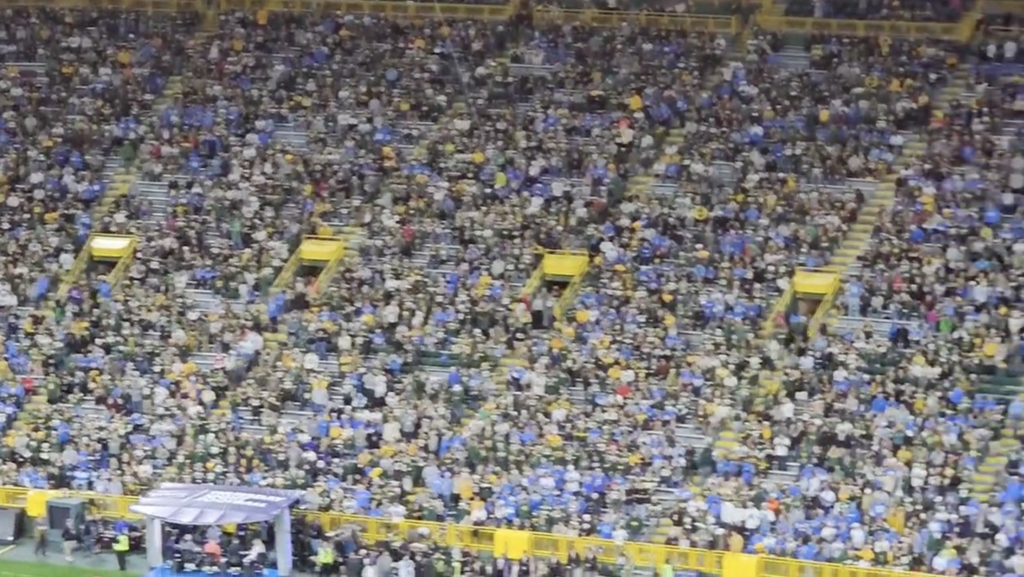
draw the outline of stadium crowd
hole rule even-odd
[[[392,519],[418,519],[579,535],[931,571],[1021,573],[1019,428],[1024,403],[1000,387],[1020,366],[1018,194],[1024,186],[1024,163],[1001,75],[979,70],[978,93],[939,111],[933,100],[971,50],[934,41],[811,37],[801,64],[782,60],[783,38],[758,32],[745,47],[713,34],[535,25],[526,20],[401,24],[360,16],[224,15],[216,33],[199,33],[198,19],[12,10],[2,24],[5,73],[0,93],[0,187],[7,240],[0,303],[3,321],[0,399],[5,415],[0,482],[134,495],[164,480],[304,488],[309,508]],[[797,267],[827,267],[871,194],[848,179],[884,178],[898,170],[894,208],[879,215],[872,239],[837,302],[840,319],[819,334],[764,336],[763,327]],[[92,264],[62,295],[57,289],[91,231],[139,236],[134,262],[120,279],[102,264]],[[279,285],[276,278],[305,234],[344,234],[350,253],[324,287],[306,266]],[[522,295],[538,262],[536,248],[584,251],[592,264],[578,291],[554,282]],[[310,544],[335,538],[345,556],[378,546],[309,526]],[[124,197],[106,198],[103,177],[131,173],[138,182]],[[924,155],[907,160],[910,139],[925,143]]]
[[[914,0],[787,0],[784,4],[784,15],[792,17],[842,19],[849,20],[882,20],[950,23],[959,21],[972,7],[974,3],[961,0],[953,0],[937,2]]]

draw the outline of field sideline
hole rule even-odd
[[[115,570],[81,567],[70,565],[55,564],[21,561],[10,559],[1,559],[0,564],[0,577],[141,577],[139,571],[130,571],[122,572]]]

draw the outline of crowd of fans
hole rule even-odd
[[[360,16],[224,15],[215,33],[199,33],[197,19],[48,11],[8,12],[0,27],[5,73],[0,92],[0,187],[6,258],[1,288],[2,483],[135,495],[163,480],[305,488],[310,508],[393,519],[420,519],[915,569],[1019,572],[1019,426],[1024,410],[1011,381],[1021,362],[1017,267],[1024,164],[1008,95],[1014,88],[997,69],[979,69],[973,91],[940,111],[934,100],[971,51],[933,41],[810,37],[802,66],[780,59],[783,39],[756,32],[745,47],[709,33],[537,26],[522,17],[500,23],[445,21],[404,24]],[[849,179],[882,179],[898,169],[897,195],[836,302],[840,318],[816,335],[763,336],[764,321],[798,267],[827,267],[872,192]],[[123,279],[94,262],[62,296],[57,289],[90,232],[132,234],[141,239]],[[464,552],[438,551],[431,535],[416,534],[424,550],[364,543],[310,525],[304,559],[333,538],[342,556],[375,548],[383,557],[477,561]],[[332,276],[305,265],[275,282],[304,235],[342,235],[349,253]],[[545,281],[527,295],[540,248],[585,253],[592,266],[579,284]],[[109,199],[104,181],[127,166],[138,182],[126,196]],[[926,143],[924,155],[906,162],[910,139]]]
[[[840,19],[849,20],[880,20],[926,22],[952,23],[960,20],[966,12],[972,8],[973,2],[961,0],[942,0],[934,2],[925,0],[785,0],[785,15],[791,17]]]

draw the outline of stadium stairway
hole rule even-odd
[[[173,202],[169,192],[168,181],[151,181],[135,180],[134,185],[134,191],[138,198],[145,201],[150,208],[143,221],[156,224],[164,223],[171,211]],[[154,107],[159,110],[171,105],[176,97],[180,92],[180,78],[172,78],[168,83],[168,90]],[[172,177],[181,180],[188,177]]]
[[[285,150],[300,152],[308,152],[310,140],[308,132],[302,127],[293,124],[285,123],[274,126],[273,141],[282,145]],[[286,222],[297,221],[304,222],[306,217],[306,198],[292,195],[287,200],[281,210],[280,218]]]
[[[870,243],[874,227],[880,212],[889,210],[895,201],[895,184],[891,182],[880,182],[875,189],[869,196],[865,204],[859,212],[857,220],[850,227],[840,246],[835,251],[827,269],[843,274],[850,272],[850,268],[856,268],[858,259]],[[896,162],[897,167],[905,166],[906,161],[902,157]],[[915,143],[909,141],[909,135],[907,145]]]
[[[857,221],[852,225],[839,249],[835,252],[828,269],[847,275],[858,267],[857,262],[858,258],[869,245],[878,214],[882,211],[888,211],[895,202],[895,181],[901,170],[911,165],[916,157],[924,153],[926,145],[915,133],[904,133],[904,153],[896,160],[892,172],[883,179],[860,212]],[[967,71],[962,68],[956,71],[947,85],[940,90],[934,101],[935,109],[945,111],[953,100],[960,99],[968,90],[969,77]]]
[[[984,459],[968,481],[971,497],[983,503],[988,503],[1001,490],[1005,474],[1006,464],[1011,454],[1019,454],[1022,448],[1019,439],[1019,433],[1010,428],[1003,428],[1001,438],[988,442]],[[1008,372],[1007,374],[983,375],[975,392],[991,397],[1000,404],[1008,404],[1015,399],[1024,399],[1024,378]],[[949,83],[941,92],[936,101],[937,108],[943,111],[952,100],[969,101],[975,98],[975,86],[968,68],[962,65],[953,75]],[[1017,136],[1024,124],[1017,120],[1011,120],[1003,124],[1003,136]]]
[[[96,223],[109,213],[116,200],[128,194],[136,178],[133,165],[126,165],[115,151],[104,158],[104,165],[102,175],[104,180],[107,184],[107,188],[93,208],[90,214],[92,223]]]
[[[987,503],[998,490],[999,483],[1002,479],[1008,460],[1007,454],[1020,446],[1019,442],[1013,439],[1004,439],[989,441],[987,454],[967,481],[969,485],[971,497],[982,503]]]
[[[906,134],[905,138],[904,155],[897,161],[891,174],[884,178],[850,230],[828,268],[847,275],[859,268],[856,260],[869,245],[875,220],[880,210],[890,210],[895,200],[895,181],[901,169],[910,165],[915,157],[924,153],[925,145],[916,135]],[[971,497],[983,503],[989,502],[1001,487],[1009,454],[1019,451],[1022,446],[1013,430],[1003,430],[1001,438],[990,441],[987,445],[984,458],[977,468],[966,481]],[[940,90],[934,101],[935,110],[945,112],[952,101],[968,99],[973,96],[970,76],[966,68],[962,67],[954,72],[947,85]],[[1024,383],[1011,378],[1012,385],[990,384],[989,389],[1000,392],[1004,396],[1024,398]],[[888,330],[876,326],[876,332],[881,335],[888,334]],[[887,326],[887,321],[877,320],[874,324]],[[829,324],[837,325],[837,319],[833,316]]]
[[[860,271],[859,257],[869,247],[878,215],[891,209],[895,201],[895,181],[902,169],[911,165],[916,157],[924,153],[926,145],[915,133],[904,133],[904,153],[897,159],[890,174],[880,180],[873,189],[867,192],[867,201],[826,268],[845,277]],[[987,458],[980,466],[971,483],[979,495],[988,495],[997,481],[993,471],[1001,471],[1006,461],[1005,452],[1013,449],[1013,440],[1006,440],[990,445]],[[936,110],[945,111],[953,100],[962,99],[970,92],[970,76],[962,66],[952,76],[946,86],[939,91],[934,100]],[[714,446],[719,454],[730,455],[742,442],[744,433],[725,429],[716,438]],[[764,372],[760,378],[759,395],[764,398],[772,398],[777,394],[782,384],[780,372]],[[801,50],[786,47],[779,55],[786,67],[797,68],[802,65],[799,61],[807,58]],[[837,315],[833,309],[827,322],[834,326],[837,321]]]
[[[114,155],[109,155],[105,161],[103,174],[109,178],[112,185],[93,210],[94,223],[98,217],[108,214],[117,200],[129,194],[137,180],[136,162],[124,167],[121,159]],[[153,104],[153,110],[161,110],[172,103],[181,94],[181,76],[176,76],[168,79],[162,94]]]
[[[679,194],[679,187],[677,183],[670,181],[660,182],[658,178],[649,174],[641,174],[629,178],[627,185],[627,194],[637,197],[643,202],[647,202],[651,196],[667,200],[670,206],[673,198]],[[733,61],[743,60],[746,49],[746,32],[740,35],[728,39],[726,47],[726,60]],[[662,145],[662,150],[670,146],[681,147],[686,138],[682,127],[670,128]],[[703,79],[701,89],[711,92],[722,78],[721,69]],[[668,158],[663,153],[661,162],[669,162]]]
[[[149,205],[149,210],[143,219],[145,222],[158,223],[165,222],[171,210],[172,201],[169,190],[168,183],[163,181],[140,181],[135,182],[135,192],[139,199],[143,200]]]

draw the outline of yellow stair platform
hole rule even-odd
[[[313,297],[319,291],[327,287],[332,277],[346,257],[354,255],[354,251],[346,241],[346,237],[351,241],[355,237],[306,235],[279,273],[271,288],[271,293],[278,293],[286,289],[302,266],[320,268],[319,273],[312,289]]]
[[[92,234],[88,238],[68,273],[62,278],[57,294],[59,299],[66,298],[69,291],[88,268],[91,263],[104,262],[116,263],[107,276],[107,282],[113,287],[117,287],[134,258],[139,238],[129,235],[99,234]]]

